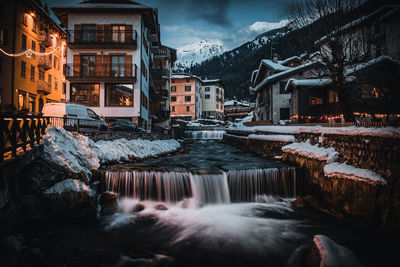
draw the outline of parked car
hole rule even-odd
[[[136,124],[131,121],[123,119],[114,119],[109,125],[109,129],[113,131],[140,131]]]
[[[51,119],[51,123],[56,126],[67,128],[80,128],[100,130],[107,130],[107,123],[102,119],[91,109],[85,106],[76,104],[64,103],[48,103],[43,106],[42,113],[44,117],[56,117]]]

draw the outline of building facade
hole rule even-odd
[[[224,86],[220,79],[215,79],[213,80],[202,80],[201,98],[202,100],[202,118],[211,119],[224,120]]]
[[[242,119],[247,116],[250,112],[254,110],[255,103],[250,103],[246,101],[241,101],[232,100],[224,102],[225,120],[229,121],[234,122],[238,119]]]
[[[0,52],[0,109],[2,113],[21,113],[40,114],[42,108],[45,103],[52,102],[56,102],[65,100],[65,77],[63,73],[63,65],[65,61],[65,33],[55,21],[51,17],[50,10],[39,1],[27,0],[16,0],[14,1],[2,1],[0,5],[0,48],[10,54],[17,54],[26,51],[30,48],[31,52],[26,55],[12,57]],[[6,10],[10,13],[5,14]]]
[[[171,112],[170,108],[171,98],[171,70],[176,59],[176,50],[162,45],[160,44],[155,47],[154,43],[151,49],[153,56],[153,63],[151,71],[150,91],[150,95],[152,123],[153,127],[170,128],[171,124],[170,116]]]
[[[201,118],[202,112],[202,100],[201,96],[202,82],[200,78],[196,76],[188,74],[172,74],[171,93],[171,117],[176,119],[195,120]]]
[[[66,73],[67,84],[66,97],[68,101],[89,106],[99,115],[107,119],[116,118],[122,118],[131,120],[146,129],[151,129],[149,96],[150,88],[150,64],[153,57],[150,50],[152,42],[158,43],[160,38],[157,10],[128,0],[120,1],[116,4],[95,0],[88,0],[79,4],[54,7],[53,10],[64,27],[67,28],[68,38]]]

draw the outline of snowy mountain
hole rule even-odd
[[[175,64],[175,70],[180,70],[185,68],[189,68],[194,65],[202,62],[215,56],[222,54],[225,50],[224,43],[220,40],[202,40],[202,41],[195,43],[187,45],[183,47],[177,49],[177,60]]]

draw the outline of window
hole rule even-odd
[[[191,96],[185,96],[185,100],[186,102],[190,102],[191,100]]]
[[[37,28],[37,21],[34,17],[33,19],[32,31],[35,32],[36,32]]]
[[[35,80],[35,67],[33,66],[31,66],[31,79],[30,77],[31,81],[33,81]]]
[[[216,104],[216,109],[219,109],[219,104]]]
[[[145,51],[146,51],[147,56],[148,54],[148,46],[147,41],[145,37],[145,34],[143,33],[142,43]]]
[[[329,91],[329,103],[332,103],[339,102],[338,99],[337,93],[333,91]]]
[[[91,106],[99,106],[99,84],[71,84],[70,88],[70,94],[71,100],[72,102]]]
[[[309,100],[309,104],[312,105],[318,105],[323,104],[323,100],[322,98],[314,97],[310,97]]]
[[[172,86],[171,88],[171,92],[176,92],[176,86]]]
[[[33,52],[34,51],[36,51],[36,42],[32,40],[32,44],[31,44]]]
[[[172,111],[175,112],[175,106],[172,106]]]
[[[27,39],[26,35],[22,34],[22,38],[21,47],[23,50],[26,50],[27,44]]]
[[[210,87],[205,87],[205,91],[208,92],[210,91]]]
[[[146,95],[141,91],[141,103],[144,108],[148,109],[148,99]]]
[[[185,91],[191,91],[191,86],[185,86]]]
[[[217,95],[218,94],[220,93],[220,89],[218,87],[216,90]]]
[[[0,45],[6,45],[7,43],[7,30],[5,29],[0,29]]]
[[[141,60],[141,70],[142,74],[146,79],[147,81],[147,68],[143,60]]]
[[[121,25],[114,25],[116,26],[112,26],[112,41],[116,43],[125,43],[125,36],[126,30],[125,26]]]
[[[111,65],[112,63],[111,70],[111,76],[114,77],[124,77],[124,73],[125,71],[124,66],[125,68],[124,61],[125,56],[111,56]]]
[[[55,90],[58,90],[58,80],[56,76],[54,79],[55,84],[54,85]]]
[[[133,102],[134,88],[133,84],[106,84],[105,87],[105,105],[107,106],[122,107],[131,107],[133,106]]]
[[[171,83],[175,83],[175,79],[172,79]]]
[[[26,107],[26,98],[27,96],[25,92],[19,91],[18,94],[18,109],[20,110]]]
[[[86,77],[91,76],[95,76],[95,58],[94,54],[93,56],[84,55],[86,56],[81,56],[81,76]]]
[[[172,96],[171,98],[171,102],[176,102],[177,99],[176,96]]]
[[[49,73],[48,78],[48,83],[51,90],[52,84],[52,77]]]
[[[34,114],[36,111],[35,107],[36,105],[35,106],[36,102],[36,97],[30,94],[29,97],[28,109],[30,113]]]
[[[66,84],[67,83],[63,82],[62,87],[62,94],[64,94],[65,96],[66,92]]]
[[[210,99],[210,95],[208,94],[206,94],[205,97],[205,99]]]
[[[285,88],[287,83],[287,81],[281,81],[279,84],[280,95],[281,94],[286,94]]]
[[[54,56],[53,66],[55,69],[59,69],[59,58],[56,56]]]
[[[94,25],[83,25],[82,28],[82,42],[95,42],[96,38],[96,26]]]
[[[26,63],[25,61],[21,61],[21,77],[25,78],[26,76]]]
[[[39,69],[39,80],[44,81],[45,79],[45,74],[43,70]]]
[[[186,82],[190,82],[190,79],[186,79]]]
[[[87,112],[89,117],[94,119],[98,119],[99,118],[97,114],[92,110],[91,109],[87,109]]]
[[[189,112],[190,110],[190,106],[186,106],[186,111]]]

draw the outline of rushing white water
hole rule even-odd
[[[184,133],[186,138],[199,140],[221,140],[226,132],[227,131],[218,130],[214,131],[208,130],[205,130],[201,131],[185,131],[185,133]]]
[[[282,167],[280,168],[257,169],[241,170],[232,170],[215,174],[193,174],[190,172],[156,172],[142,171],[120,172],[106,172],[105,177],[105,190],[112,191],[120,195],[140,200],[154,200],[166,202],[177,202],[190,197],[194,198],[199,205],[236,202],[254,202],[259,195],[269,195],[285,197],[295,197],[297,184],[295,168],[289,167]]]

